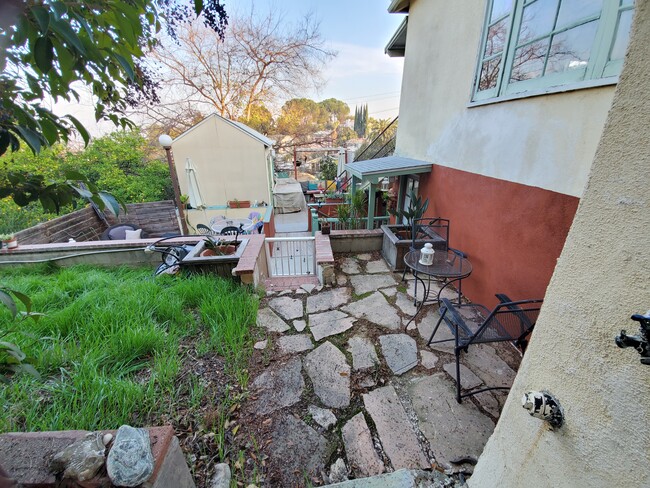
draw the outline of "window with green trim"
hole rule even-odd
[[[611,77],[613,83],[620,71],[629,38],[635,0],[488,0],[486,20],[474,87],[473,100],[478,101],[536,91],[550,90],[564,85]]]

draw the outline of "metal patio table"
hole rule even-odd
[[[458,282],[458,304],[461,305],[461,290],[460,281],[472,274],[472,264],[460,251],[450,249],[446,251],[436,250],[434,254],[432,265],[424,265],[419,262],[420,258],[420,250],[413,250],[407,253],[404,257],[405,264],[411,271],[415,278],[414,305],[418,307],[415,314],[406,325],[406,328],[416,318],[429,296],[432,277],[439,281],[442,280],[445,282],[438,292],[435,300],[439,303],[443,290],[454,283]],[[423,299],[418,302],[417,296],[418,280],[422,285],[424,292]],[[421,276],[426,276],[426,281]]]

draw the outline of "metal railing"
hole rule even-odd
[[[315,235],[316,231],[320,230],[323,223],[329,223],[332,230],[346,230],[367,229],[367,217],[357,218],[351,218],[344,221],[339,220],[337,217],[331,217],[324,214],[319,214],[317,207],[313,207],[310,209],[311,217],[311,223],[312,235]],[[373,218],[372,225],[372,229],[377,229],[381,227],[381,225],[388,224],[391,216],[388,215],[384,216],[377,216]]]
[[[269,276],[273,277],[286,276],[297,276],[316,275],[316,262],[315,241],[315,237],[287,237],[285,238],[265,238],[265,245]]]

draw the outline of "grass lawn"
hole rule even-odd
[[[173,424],[177,431],[189,428],[216,433],[198,450],[211,452],[211,458],[229,455],[221,432],[234,403],[247,386],[247,364],[252,352],[253,331],[258,305],[258,297],[239,285],[223,279],[201,276],[187,278],[165,277],[153,278],[151,269],[114,268],[104,269],[85,267],[59,268],[51,266],[20,268],[0,267],[0,283],[31,296],[34,310],[46,314],[38,321],[12,321],[8,311],[0,306],[0,334],[15,330],[1,339],[16,343],[31,357],[42,378],[38,379],[27,376],[14,377],[9,385],[0,385],[0,432],[77,429],[95,430],[116,428],[125,423],[135,426]]]

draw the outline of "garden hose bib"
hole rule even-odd
[[[549,393],[537,391],[531,391],[524,394],[522,398],[522,406],[528,411],[531,416],[547,421],[553,428],[559,428],[563,423],[563,413],[560,405],[557,399]]]

